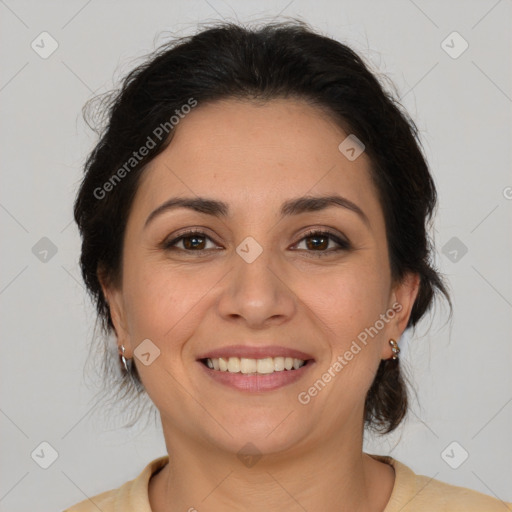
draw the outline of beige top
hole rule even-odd
[[[439,511],[452,512],[501,512],[512,511],[512,503],[506,502],[467,488],[447,484],[429,477],[415,474],[410,468],[389,456],[367,454],[376,459],[392,465],[395,471],[395,480],[393,490],[384,512],[435,512]],[[127,482],[118,489],[108,491],[81,502],[65,510],[64,512],[123,512],[151,512],[148,494],[148,488],[150,477],[169,462],[167,455],[151,461],[135,479]]]

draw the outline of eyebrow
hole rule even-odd
[[[331,207],[342,207],[357,214],[366,225],[370,227],[369,219],[361,208],[353,202],[339,195],[331,195],[327,196],[305,196],[289,200],[283,203],[280,213],[281,217],[296,215],[303,213],[319,211]],[[149,214],[144,226],[145,228],[152,220],[163,213],[174,209],[183,208],[189,209],[201,213],[211,215],[217,217],[225,217],[229,215],[229,205],[225,202],[201,197],[191,198],[181,198],[175,197],[166,201]]]

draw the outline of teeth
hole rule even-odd
[[[277,357],[273,358],[269,357],[261,359],[255,359],[232,357],[227,358],[210,358],[206,359],[206,363],[209,368],[214,370],[225,371],[233,373],[252,374],[267,374],[287,370],[298,369],[305,365],[305,361],[300,359],[289,357]]]
[[[257,362],[257,373],[264,374],[273,373],[274,371],[274,365],[273,358],[266,358],[264,359],[258,359]]]
[[[228,371],[234,373],[239,373],[240,371],[240,359],[235,357],[230,357],[228,361],[227,368]]]
[[[252,373],[256,373],[257,371],[257,361],[254,359],[241,358],[240,363],[241,373],[246,374]]]
[[[283,371],[285,368],[285,358],[283,357],[276,357],[273,359],[274,365],[274,371]]]

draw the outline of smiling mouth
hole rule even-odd
[[[274,373],[295,371],[308,364],[311,360],[305,360],[289,357],[268,357],[260,359],[243,358],[235,357],[221,358],[204,358],[199,361],[210,369],[216,371],[230,373],[240,373],[246,375],[265,375]]]

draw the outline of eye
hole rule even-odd
[[[305,234],[305,235],[294,247],[295,249],[304,250],[309,252],[330,253],[350,249],[350,244],[348,241],[344,240],[330,232],[317,230],[313,230]],[[303,248],[299,246],[303,244]]]
[[[190,230],[177,237],[168,241],[165,241],[163,245],[164,249],[169,250],[177,249],[192,252],[200,252],[206,250],[219,248],[204,232],[196,230]],[[208,247],[208,240],[212,244]],[[181,244],[181,247],[178,245]]]
[[[349,242],[330,232],[318,230],[313,230],[305,234],[301,240],[293,246],[293,250],[304,250],[308,252],[316,252],[320,256],[324,253],[330,253],[344,250],[348,250],[352,247]],[[210,250],[220,249],[220,247],[214,243],[212,239],[203,232],[198,230],[190,230],[170,240],[164,242],[162,247],[166,250],[179,250],[189,252],[200,252]]]

